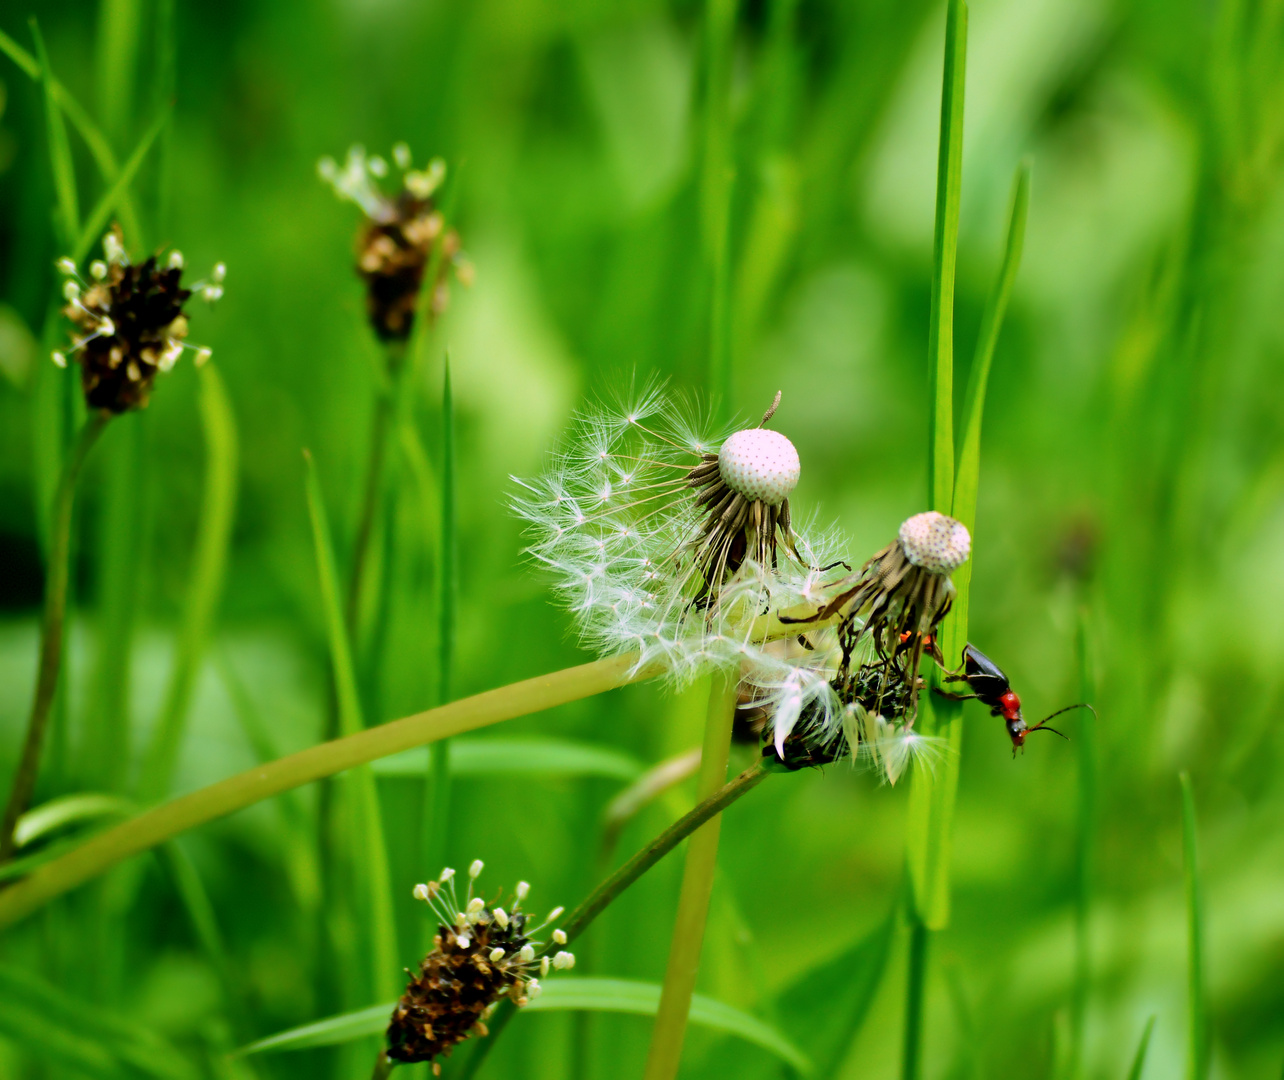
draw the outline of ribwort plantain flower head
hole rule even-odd
[[[403,1063],[432,1061],[434,1075],[440,1075],[439,1056],[448,1056],[457,1044],[472,1036],[487,1036],[486,1020],[502,997],[522,1007],[541,992],[539,980],[552,970],[572,969],[575,955],[559,947],[568,941],[561,929],[552,929],[548,945],[537,936],[563,913],[559,906],[538,922],[522,908],[530,887],[523,881],[515,888],[511,906],[504,908],[501,894],[490,902],[472,893],[484,865],[478,859],[469,868],[467,893],[460,901],[454,869],[445,868],[438,880],[414,886],[413,897],[427,904],[439,924],[432,951],[423,960],[393,1012],[387,1032],[388,1057]]]
[[[542,477],[516,481],[522,488],[512,507],[527,522],[531,556],[551,571],[554,587],[575,618],[582,642],[606,656],[636,650],[642,666],[657,663],[680,678],[711,664],[756,663],[765,657],[750,631],[755,618],[774,608],[820,599],[827,570],[819,550],[833,541],[812,541],[796,532],[788,501],[800,472],[798,455],[787,438],[762,426],[729,433],[709,429],[654,388],[622,407],[593,409],[577,418],[568,442]]]
[[[451,265],[464,285],[472,281],[472,266],[462,257],[458,232],[447,228],[434,198],[446,176],[446,164],[438,157],[422,169],[414,169],[411,153],[405,142],[393,147],[393,166],[380,156],[368,156],[361,145],[351,147],[342,166],[326,156],[317,164],[320,177],[331,186],[339,197],[358,204],[366,218],[357,238],[357,272],[366,283],[368,316],[376,335],[385,342],[405,342],[412,331],[425,275],[439,246],[441,252],[429,307],[434,316],[444,311],[449,299],[448,276]],[[400,180],[392,194],[386,194],[380,185],[396,169]]]
[[[76,327],[70,350],[53,353],[54,364],[65,368],[69,357],[82,367],[82,386],[88,406],[117,414],[146,407],[157,375],[171,370],[185,349],[193,349],[198,367],[210,357],[210,350],[187,344],[188,322],[184,306],[194,294],[212,303],[222,296],[226,267],[219,262],[207,278],[188,287],[183,286],[184,261],[180,252],[172,249],[163,262],[155,255],[139,264],[130,263],[118,225],[103,237],[104,259],[91,262],[89,280],[82,278],[71,258],[60,259],[56,265],[64,276],[63,295],[67,303],[62,312]]]

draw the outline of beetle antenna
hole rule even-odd
[[[1056,734],[1069,741],[1067,736],[1057,729],[1045,726],[1045,722],[1042,722],[1027,729],[1026,734],[1041,731],[1047,731]]]
[[[1075,709],[1081,708],[1085,708],[1093,712],[1094,718],[1099,718],[1097,711],[1091,704],[1085,702],[1069,705],[1060,709],[1049,715],[1028,730],[1033,730],[1040,728],[1050,720],[1062,714]]]

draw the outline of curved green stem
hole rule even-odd
[[[725,784],[659,835],[608,878],[571,912],[561,925],[569,943],[582,934],[604,909],[682,841],[764,780],[771,774],[759,760]],[[490,1037],[479,1041],[474,1051],[462,1067],[455,1080],[471,1080],[516,1010],[506,998],[488,1022]]]
[[[693,836],[687,850],[682,886],[662,991],[645,1072],[645,1080],[670,1080],[677,1075],[697,973],[715,872],[720,832],[720,818],[713,818]],[[713,676],[701,761],[698,792],[703,802],[724,785],[736,699],[737,677],[721,672]]]
[[[0,862],[11,858],[14,848],[14,829],[18,819],[29,806],[37,778],[42,747],[57,686],[63,643],[69,575],[72,517],[76,482],[89,452],[112,415],[107,411],[95,410],[87,418],[65,462],[55,496],[51,530],[51,542],[41,635],[41,648],[35,694],[21,757],[0,828]]]
[[[94,837],[69,853],[40,867],[29,877],[0,893],[0,929],[14,924],[54,898],[99,875],[120,862],[184,832],[291,789],[410,748],[604,692],[658,674],[654,668],[637,669],[637,654],[626,654],[581,665],[509,685],[311,747],[297,753],[251,769],[158,806]]]

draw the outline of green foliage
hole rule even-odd
[[[794,516],[836,523],[857,566],[929,503],[924,446],[932,439],[931,501],[976,526],[949,648],[972,639],[1007,670],[1031,722],[1078,699],[1096,704],[1014,759],[1000,721],[972,702],[930,718],[950,741],[933,785],[957,784],[952,825],[933,829],[934,922],[921,996],[924,1075],[1106,1077],[1179,1074],[1189,1050],[1192,1075],[1278,1076],[1284,992],[1279,976],[1284,675],[1284,401],[1278,391],[1284,272],[1284,39],[1277,4],[971,3],[967,59],[947,82],[946,199],[937,206],[946,4],[862,0],[705,4],[372,3],[207,5],[74,0],[0,7],[0,309],[42,344],[32,379],[0,391],[0,795],[7,794],[33,689],[49,505],[79,407],[77,378],[43,359],[68,339],[53,261],[118,219],[137,256],[172,243],[199,269],[227,260],[227,294],[216,310],[192,303],[190,340],[215,351],[199,373],[186,358],[159,382],[147,413],[113,422],[79,487],[57,760],[48,758],[27,821],[45,822],[0,872],[4,963],[0,1075],[228,1076],[251,1061],[277,1078],[368,1076],[372,1043],[226,1062],[225,1048],[390,998],[424,935],[409,889],[440,869],[425,863],[425,743],[451,736],[451,811],[433,861],[485,860],[487,889],[528,879],[541,907],[571,906],[693,804],[689,779],[642,808],[602,857],[601,813],[632,775],[697,747],[705,687],[681,693],[597,666],[549,688],[543,676],[587,661],[505,509],[510,475],[531,475],[582,403],[658,377],[700,398],[725,380],[728,411],[753,419],[782,390],[776,421],[803,459]],[[766,1022],[836,1080],[897,1076],[904,1039],[906,933],[883,922],[904,893],[911,793],[834,766],[765,783],[726,812],[698,992]],[[374,401],[387,388],[351,262],[359,214],[315,180],[315,159],[357,141],[384,155],[398,139],[450,165],[442,206],[477,274],[408,348],[390,422],[385,493],[373,529],[364,624],[352,639],[346,738],[323,746],[338,649],[322,603],[298,452],[312,448],[328,516],[335,596],[349,588]],[[595,1011],[583,1025],[555,1013],[514,1021],[477,1074],[594,1080],[642,1071],[650,1026],[636,1017]],[[666,858],[602,913],[578,948],[577,977],[661,981],[682,860]],[[757,1046],[695,1026],[683,1050],[683,1080],[778,1077],[787,1066]],[[207,374],[217,371],[236,430],[220,488],[236,504],[211,545]],[[177,731],[164,789],[175,802],[121,819],[100,796],[131,800],[159,728]],[[454,450],[454,648],[441,619],[443,459],[448,414]],[[1189,919],[1174,775],[1185,769],[1199,801],[1198,921]],[[319,776],[383,760],[335,780],[344,863],[318,845]],[[379,923],[362,914],[379,879],[387,897]],[[443,402],[445,348],[451,350],[452,405]],[[424,716],[442,696],[470,705]],[[530,679],[497,700],[472,695]]]

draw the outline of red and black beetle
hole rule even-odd
[[[1075,708],[1087,708],[1095,713],[1095,709],[1087,703],[1077,703],[1058,710],[1034,726],[1027,726],[1023,718],[1020,698],[1011,687],[1009,679],[1002,669],[972,644],[968,643],[964,649],[960,669],[945,676],[946,682],[964,682],[973,693],[967,694],[954,694],[937,688],[936,693],[951,700],[977,700],[990,708],[991,715],[1003,718],[1013,746],[1013,752],[1022,747],[1028,734],[1037,731],[1049,731],[1066,738],[1063,733],[1046,725],[1049,720]]]

